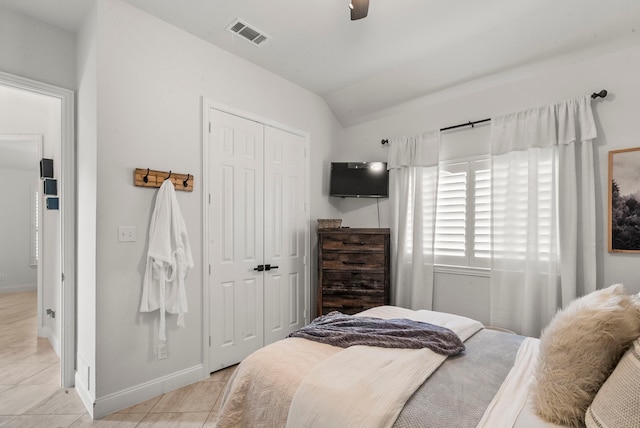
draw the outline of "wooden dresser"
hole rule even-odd
[[[389,304],[390,294],[390,229],[360,228],[318,228],[318,281],[317,316],[323,315],[335,310],[347,314],[353,314],[375,306]]]

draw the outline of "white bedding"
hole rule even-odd
[[[228,383],[215,427],[221,428],[242,427],[285,427],[291,400],[304,376],[319,362],[342,350],[341,348],[297,338],[289,338],[274,343],[253,353],[238,366]]]
[[[547,422],[542,419],[536,414],[531,393],[531,385],[534,380],[534,372],[539,349],[539,339],[533,338],[526,338],[522,344],[519,350],[513,367],[505,379],[501,387],[485,412],[477,428],[509,427],[516,428],[543,428],[562,427],[559,425]]]
[[[245,359],[236,370],[225,391],[217,425],[218,428],[239,427],[388,426],[393,424],[407,397],[415,388],[411,364],[390,357],[390,352],[415,350],[387,350],[376,353],[376,358],[367,358],[365,350],[345,349],[297,338],[288,338],[262,348]],[[508,427],[525,428],[558,426],[544,422],[535,415],[529,391],[538,350],[538,339],[526,339],[520,349],[513,368],[486,411],[479,427]],[[479,322],[453,315],[429,311],[414,311],[396,307],[384,306],[365,311],[357,315],[384,318],[408,318],[444,326],[456,332],[464,342],[483,326]],[[406,358],[418,361],[420,365],[435,365],[425,371],[430,374],[439,364],[439,355],[427,350],[421,350]],[[389,377],[393,380],[403,377],[410,381],[378,383],[385,377],[380,372],[388,364]],[[342,388],[333,380],[318,384],[317,379],[334,376],[330,373],[341,367],[338,374]],[[375,423],[370,419],[360,419],[362,423],[353,423],[363,411],[369,413],[377,413]],[[391,389],[401,391],[389,399]],[[375,403],[365,400],[365,396],[373,397]],[[364,365],[366,360],[375,360],[374,364]],[[354,412],[337,411],[340,407]],[[346,377],[350,372],[355,373],[354,377]],[[396,415],[389,418],[387,414]]]
[[[447,358],[428,349],[404,349],[352,346],[329,357],[314,367],[300,384],[290,406],[287,427],[321,428],[338,426],[391,427],[408,399],[430,374]],[[378,307],[363,312],[358,315],[382,318],[405,318],[445,326],[453,331],[464,341],[483,327],[480,322],[464,317],[430,311],[413,311],[396,307]]]

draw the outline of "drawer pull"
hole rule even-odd
[[[363,261],[343,261],[343,264],[350,265],[363,265],[366,263]]]
[[[363,242],[349,242],[343,241],[342,244],[344,245],[361,246],[366,244]]]

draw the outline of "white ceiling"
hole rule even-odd
[[[348,126],[369,120],[400,104],[506,70],[522,69],[531,64],[557,59],[567,53],[617,48],[640,43],[640,1],[633,0],[370,0],[369,17],[358,21],[350,21],[347,0],[123,0],[141,9],[291,81],[323,97],[342,124]],[[22,12],[71,31],[76,31],[89,7],[92,0],[0,0],[0,5]],[[269,35],[273,38],[258,48],[226,30],[237,17]]]

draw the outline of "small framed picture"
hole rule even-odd
[[[43,158],[40,162],[40,177],[43,178],[53,178],[54,174],[53,165],[53,159]]]
[[[59,208],[59,198],[57,197],[50,197],[46,198],[46,208],[49,210],[58,210]]]
[[[611,151],[609,153],[609,187],[608,210],[608,252],[640,253],[640,147],[633,148]]]
[[[46,179],[43,181],[44,185],[44,194],[47,195],[57,195],[57,180],[53,179]]]

